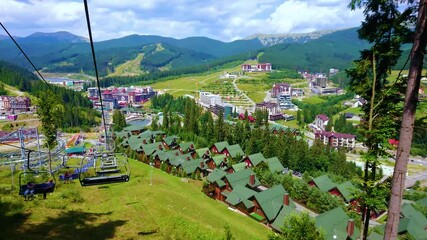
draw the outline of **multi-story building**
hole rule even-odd
[[[31,99],[27,97],[20,96],[16,97],[8,96],[0,96],[0,112],[8,112],[12,113],[25,112],[30,110],[31,104]]]
[[[200,103],[206,107],[208,107],[214,105],[222,105],[222,103],[221,96],[219,95],[214,94],[207,92],[200,92]]]
[[[327,115],[323,114],[320,114],[316,116],[315,119],[314,123],[317,128],[321,130],[325,130],[326,125],[328,124],[329,118]]]
[[[355,135],[342,133],[329,132],[325,131],[319,131],[315,133],[315,137],[316,141],[318,139],[324,143],[322,144],[328,145],[335,148],[346,147],[344,148],[349,148],[353,149],[355,147],[356,139]]]
[[[326,76],[322,74],[317,74],[315,80],[316,86],[323,88],[325,88],[327,86],[327,82],[328,80]]]
[[[244,72],[263,72],[268,71],[266,72],[272,71],[272,67],[271,63],[259,63],[255,65],[247,64],[242,64],[241,66],[241,70]]]
[[[287,83],[274,83],[271,92],[271,96],[273,97],[277,97],[281,95],[290,96],[292,95],[292,87]]]
[[[271,115],[275,115],[279,113],[281,113],[280,110],[279,105],[277,103],[269,102],[263,102],[261,103],[257,103],[255,106],[256,109],[259,109],[263,111],[266,110],[268,111],[269,116]]]
[[[102,89],[101,94],[103,101],[108,102],[111,107],[117,108],[118,106],[125,107],[131,105],[135,106],[142,103],[146,101],[157,93],[150,87],[122,87],[118,88],[110,88]],[[94,104],[94,106],[99,106],[99,98],[98,89],[92,87],[87,89],[89,98]]]

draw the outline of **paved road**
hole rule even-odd
[[[406,177],[405,184],[405,188],[409,188],[413,186],[414,185],[416,181],[420,181],[425,180],[427,179],[427,171],[423,171],[425,172],[420,172]]]

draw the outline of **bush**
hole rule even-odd
[[[1,184],[0,187],[0,194],[8,195],[11,194],[15,194],[14,189],[14,187],[8,184]]]

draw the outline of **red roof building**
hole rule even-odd
[[[345,147],[346,148],[351,148],[351,149],[355,147],[356,140],[355,139],[355,135],[342,133],[329,132],[325,131],[320,131],[315,133],[315,139],[318,140],[318,139],[322,141],[325,145],[328,145],[335,148]]]
[[[289,97],[292,93],[292,87],[287,83],[275,83],[272,88],[271,95],[272,97],[276,97],[282,95],[289,95]]]
[[[321,130],[325,130],[325,128],[328,123],[329,119],[329,117],[324,114],[320,114],[316,116],[315,120],[315,124],[317,128]]]
[[[259,63],[255,65],[246,64],[242,64],[241,66],[241,70],[244,72],[259,72],[270,71],[272,70],[272,66],[271,63]]]

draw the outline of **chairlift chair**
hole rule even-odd
[[[27,189],[27,184],[28,182],[32,182],[35,184],[33,190],[34,190],[33,194],[43,194],[43,198],[45,199],[47,193],[51,193],[54,192],[56,184],[56,180],[54,176],[51,172],[42,170],[38,171],[35,170],[31,168],[30,161],[30,153],[33,151],[29,151],[28,153],[27,160],[27,166],[28,172],[24,172],[20,173],[19,178],[19,185],[20,189],[19,191],[19,195],[24,196],[24,194]],[[47,178],[49,178],[53,181],[53,185],[52,186],[48,186],[46,182],[47,179],[42,177],[45,174],[51,175]],[[23,183],[25,179],[26,181],[27,179],[27,183]],[[32,176],[27,176],[30,175]]]
[[[89,186],[107,184],[123,182],[129,181],[130,177],[130,169],[128,160],[126,155],[122,154],[124,157],[117,158],[115,153],[106,153],[102,154],[95,154],[87,161],[85,163],[83,158],[81,166],[79,173],[79,179],[81,186]]]

